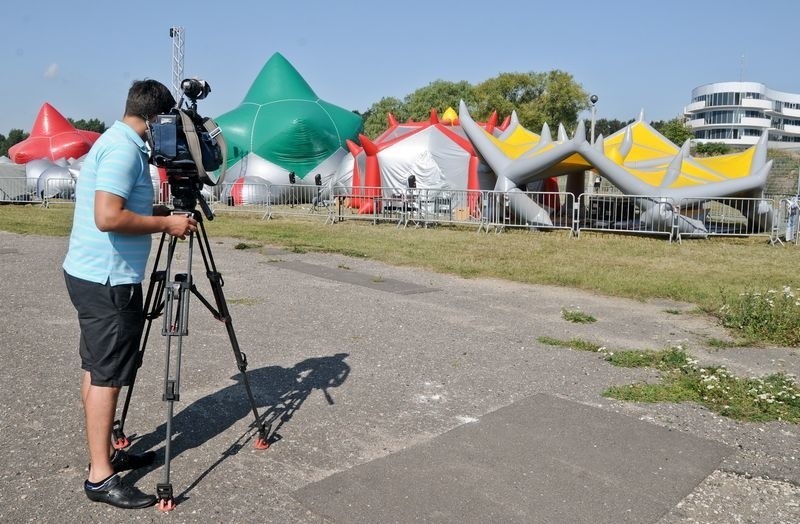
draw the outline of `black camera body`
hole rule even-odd
[[[193,210],[198,201],[209,219],[214,217],[201,193],[203,185],[214,186],[223,180],[227,161],[227,148],[221,129],[212,119],[200,116],[197,111],[197,100],[205,98],[210,93],[210,87],[207,82],[197,79],[184,79],[181,84],[183,95],[177,105],[169,113],[157,115],[155,122],[148,124],[148,141],[151,151],[151,164],[165,169],[170,187],[174,208],[181,210]],[[190,101],[185,108],[181,108],[186,97]]]
[[[196,173],[204,184],[215,185],[220,181],[219,175],[212,173],[223,165],[224,155],[218,137],[221,132],[217,126],[217,133],[207,130],[205,123],[210,120],[200,117],[194,110],[175,108],[170,113],[158,115],[155,122],[150,124],[151,160],[155,166],[166,168],[168,176],[173,172],[182,175]],[[191,152],[187,132],[194,133],[198,140],[200,159],[199,164]]]

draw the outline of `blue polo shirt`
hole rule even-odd
[[[85,158],[76,185],[76,199],[73,223],[68,252],[62,267],[68,274],[81,279],[102,284],[108,282],[112,285],[142,282],[151,246],[151,235],[134,235],[99,231],[94,220],[95,191],[104,191],[125,198],[125,208],[135,213],[148,216],[152,214],[154,194],[148,166],[148,151],[143,140],[125,123],[117,121],[97,140]]]

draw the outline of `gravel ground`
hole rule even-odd
[[[168,518],[173,522],[324,522],[290,495],[312,482],[431,439],[459,425],[537,393],[546,393],[722,443],[735,451],[659,523],[800,522],[800,450],[797,425],[778,422],[759,424],[735,422],[692,404],[638,404],[613,401],[600,396],[608,386],[656,378],[652,371],[611,367],[598,356],[539,344],[536,337],[581,338],[619,349],[661,349],[680,343],[704,362],[724,364],[742,377],[783,371],[800,375],[798,351],[784,348],[740,348],[716,351],[706,346],[708,338],[727,339],[727,334],[707,318],[692,313],[693,305],[661,301],[637,302],[568,289],[485,280],[470,280],[335,255],[284,252],[273,249],[234,249],[234,239],[211,239],[240,344],[249,357],[251,379],[259,408],[272,420],[274,444],[266,453],[252,450],[251,416],[240,385],[225,331],[198,302],[191,302],[190,325],[182,365],[181,402],[176,405],[176,434],[172,476],[180,500]],[[77,323],[59,272],[67,240],[0,233],[2,341],[0,352],[0,437],[4,451],[0,459],[0,522],[159,521],[165,517],[151,510],[126,512],[87,502],[80,488],[86,465],[78,384]],[[163,454],[163,343],[155,328],[137,382],[127,427],[136,450],[153,448]],[[127,478],[148,491],[161,481],[162,468],[130,473]],[[561,319],[561,308],[580,309],[598,318],[595,324],[576,325]],[[196,282],[204,274],[195,266]],[[180,251],[175,261],[186,262]]]

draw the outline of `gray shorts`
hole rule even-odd
[[[143,308],[142,288],[141,284],[126,284],[114,286],[92,282],[74,277],[65,272],[66,286],[71,300],[78,313],[81,332],[79,350],[83,369],[90,372],[92,386],[121,387],[130,385],[138,365],[138,352],[145,319]]]

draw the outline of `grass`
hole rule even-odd
[[[562,309],[562,318],[570,322],[583,324],[596,322],[596,318],[590,315],[579,310],[574,310]]]
[[[536,339],[541,343],[548,345],[568,348],[580,351],[594,352],[598,352],[606,349],[602,346],[579,338],[573,338],[569,340],[563,340],[545,336],[543,336]]]
[[[598,344],[580,339],[562,340],[550,337],[538,337],[539,343],[601,354],[606,361],[615,366],[627,368],[651,368],[661,371],[661,381],[657,383],[640,382],[628,385],[611,387],[602,394],[607,397],[626,401],[652,403],[663,402],[695,402],[718,414],[739,420],[754,422],[763,422],[779,420],[800,424],[800,392],[794,376],[780,373],[758,378],[742,378],[734,376],[722,366],[711,366],[701,367],[680,346],[659,351],[639,350],[610,350]]]
[[[740,378],[733,375],[723,366],[700,367],[678,347],[660,352],[615,352],[609,361],[627,367],[650,367],[662,370],[661,383],[640,383],[611,387],[602,394],[607,397],[636,402],[695,402],[720,415],[749,422],[786,421],[792,423],[800,423],[800,390],[793,376],[782,373],[772,374],[765,377]]]
[[[232,237],[248,245],[277,245],[295,253],[328,252],[458,275],[465,278],[496,278],[519,282],[571,287],[609,295],[642,300],[661,298],[693,303],[703,312],[724,318],[723,306],[734,302],[741,293],[800,288],[800,273],[787,270],[797,265],[797,250],[793,247],[773,247],[763,238],[717,238],[670,243],[661,238],[583,233],[579,239],[569,238],[565,232],[533,232],[510,230],[498,235],[477,234],[475,230],[444,227],[424,229],[398,229],[392,224],[375,225],[354,220],[346,220],[334,225],[326,225],[319,221],[278,218],[266,221],[256,217],[221,215],[205,225],[211,237]],[[47,209],[36,206],[0,205],[0,229],[25,234],[64,236],[71,230],[72,206],[57,206]],[[761,330],[747,328],[747,323],[728,320],[727,325],[754,341],[800,346],[800,337],[780,332],[785,328]],[[764,290],[752,289],[752,282],[758,282]]]

